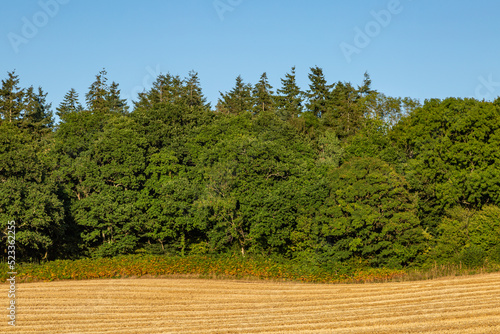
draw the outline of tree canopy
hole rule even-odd
[[[185,78],[168,73],[159,75],[149,90],[140,92],[131,106],[122,98],[119,84],[109,80],[106,70],[100,70],[84,95],[84,106],[80,103],[78,91],[70,89],[56,108],[57,124],[47,94],[42,88],[22,87],[20,78],[13,72],[8,72],[0,88],[0,225],[5,233],[8,221],[16,220],[18,256],[26,261],[67,258],[104,257],[133,253],[151,253],[184,256],[190,254],[232,254],[290,259],[304,265],[322,266],[333,270],[343,263],[361,263],[367,266],[399,268],[440,261],[444,263],[459,262],[476,265],[489,261],[500,261],[499,227],[500,188],[500,98],[493,101],[453,98],[418,101],[409,97],[390,97],[373,89],[371,77],[366,72],[359,86],[348,82],[327,80],[322,68],[316,66],[309,69],[309,86],[303,91],[297,84],[295,67],[281,79],[281,86],[275,91],[265,71],[256,84],[245,83],[239,75],[232,90],[222,93],[214,109],[204,96],[198,74],[192,70]]]

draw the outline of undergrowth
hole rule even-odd
[[[500,271],[500,266],[495,264],[486,264],[479,268],[472,268],[460,265],[435,265],[424,268],[399,270],[395,269],[360,267],[356,268],[343,265],[328,269],[310,266],[305,266],[292,261],[275,261],[268,259],[234,256],[189,256],[183,257],[177,256],[147,255],[129,255],[110,258],[101,258],[70,260],[58,260],[38,264],[30,263],[18,264],[16,270],[16,282],[25,282],[63,280],[71,279],[78,280],[106,278],[153,277],[177,276],[199,278],[238,279],[255,279],[281,281],[296,281],[316,283],[359,283],[401,281],[432,279],[440,277],[463,275]],[[7,263],[1,263],[0,280],[4,282],[9,277]]]

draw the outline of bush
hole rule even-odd
[[[454,259],[469,266],[474,266],[482,264],[485,258],[499,262],[500,260],[500,208],[496,206],[485,206],[479,211],[475,211],[460,207],[456,207],[447,211],[446,215],[441,222],[438,230],[440,234],[438,238],[433,252],[434,258],[443,262],[450,262]]]
[[[468,267],[479,267],[483,266],[486,257],[486,253],[481,247],[474,245],[472,245],[472,246],[464,248],[461,252],[458,258],[458,261]]]

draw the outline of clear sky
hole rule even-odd
[[[279,0],[144,0],[140,1],[70,0],[2,0],[0,14],[0,78],[5,79],[9,71],[16,70],[23,87],[42,86],[55,109],[70,88],[75,88],[80,95],[81,103],[96,74],[103,68],[107,69],[109,80],[119,82],[124,98],[135,98],[138,92],[148,88],[159,73],[169,73],[185,77],[191,69],[198,72],[205,95],[214,106],[221,91],[225,93],[233,87],[236,76],[241,75],[245,82],[255,84],[265,71],[275,89],[279,88],[281,78],[295,65],[298,82],[302,89],[307,89],[309,68],[316,65],[322,67],[329,82],[348,81],[356,85],[361,84],[365,70],[371,75],[373,88],[391,96],[408,96],[422,100],[426,98],[469,97],[492,99],[500,94],[500,1],[496,0]]]

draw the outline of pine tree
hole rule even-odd
[[[335,86],[331,93],[331,104],[332,106],[329,114],[325,118],[325,124],[330,127],[333,127],[340,139],[344,138],[354,134],[359,130],[364,114],[364,108],[362,103],[360,103],[360,93],[349,83],[338,82]]]
[[[179,104],[184,94],[183,80],[178,76],[174,76],[168,73],[159,75],[149,91],[140,93],[138,95],[139,100],[133,104],[135,109],[142,108],[150,108],[159,103],[166,103]]]
[[[121,93],[118,84],[114,82],[113,81],[109,88],[109,91],[107,95],[106,99],[108,103],[108,107],[111,112],[115,112],[125,114],[128,112],[129,107],[128,107],[126,99],[121,99],[120,94]]]
[[[241,76],[236,77],[236,83],[234,88],[229,92],[225,94],[220,93],[221,97],[218,102],[217,107],[217,111],[224,113],[236,114],[240,114],[246,111],[252,111],[254,106],[252,95],[252,88],[250,84],[245,84]]]
[[[105,68],[96,75],[96,79],[89,88],[89,90],[86,96],[86,101],[88,109],[93,112],[105,112],[109,110],[108,95],[109,97],[109,88],[107,84],[107,73]]]
[[[277,100],[277,113],[279,117],[283,120],[288,120],[292,118],[296,118],[302,113],[303,109],[303,93],[297,85],[296,82],[295,67],[292,67],[291,72],[286,74],[285,79],[281,79],[282,86],[283,87],[277,90],[278,95]]]
[[[56,109],[56,115],[64,121],[65,118],[67,114],[74,112],[79,112],[83,110],[83,108],[79,101],[79,96],[77,92],[73,88],[69,90],[64,97],[64,99]]]
[[[53,115],[51,109],[51,104],[46,102],[47,93],[44,93],[41,87],[38,88],[38,92],[36,94],[32,85],[27,90],[25,94],[25,109],[22,122],[22,127],[29,129],[33,132],[39,134],[50,132],[54,124]]]
[[[274,108],[274,98],[272,89],[273,87],[269,84],[266,71],[261,76],[259,82],[255,86],[252,93],[254,100],[254,114],[257,114],[261,112],[273,110]]]
[[[204,95],[203,95],[198,76],[198,73],[194,71],[190,71],[188,77],[184,79],[184,83],[183,98],[186,104],[190,107],[204,107],[210,110],[210,105],[207,101]]]
[[[364,97],[368,95],[373,92],[374,92],[371,88],[371,84],[372,82],[370,77],[368,73],[366,72],[365,71],[364,76],[363,85],[358,87],[358,91],[362,97]]]
[[[316,66],[316,67],[311,68],[311,72],[308,76],[310,82],[309,86],[310,88],[307,92],[308,102],[306,106],[309,112],[311,112],[315,116],[319,118],[323,117],[324,114],[327,113],[330,107],[330,95],[333,85],[328,85],[324,75],[322,69]]]
[[[21,119],[24,107],[24,89],[22,89],[18,86],[19,82],[19,78],[14,71],[12,72],[8,72],[8,78],[2,81],[2,86],[0,89],[0,114],[1,120],[6,122],[13,123],[17,123]]]
[[[96,77],[96,79],[89,88],[89,91],[86,95],[86,99],[88,110],[95,112],[106,113],[110,112],[126,114],[129,108],[125,99],[121,99],[119,85],[113,81],[110,86],[107,83],[107,73],[104,68]]]

